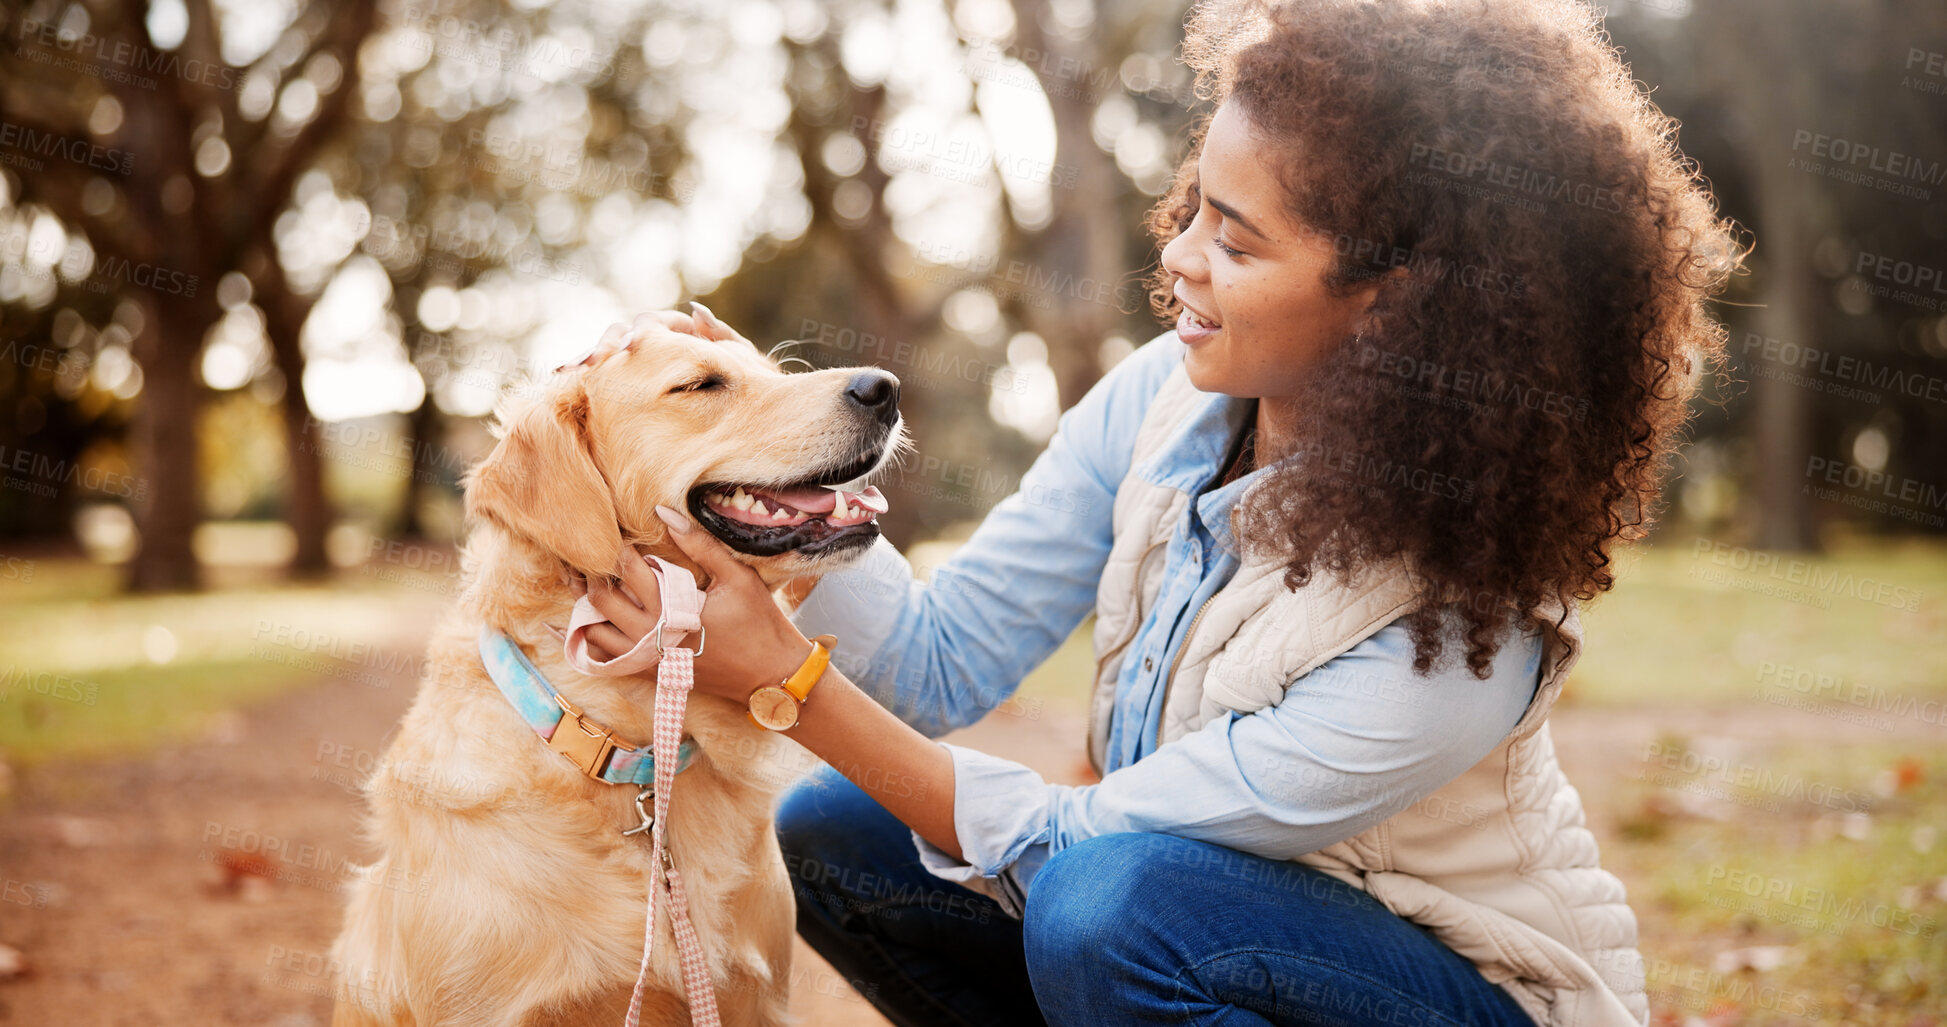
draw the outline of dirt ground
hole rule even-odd
[[[410,679],[380,687],[329,678],[251,710],[214,719],[201,739],[125,763],[56,764],[20,773],[12,806],[0,822],[0,941],[26,955],[28,974],[0,986],[0,1022],[28,1025],[231,1025],[311,1027],[329,1022],[327,951],[340,917],[338,864],[370,855],[355,834],[358,782],[414,691]],[[1797,725],[1836,742],[1834,725],[1811,718],[1767,717],[1742,708],[1675,712],[1559,709],[1553,724],[1565,768],[1595,811],[1653,738],[1675,725],[1692,735],[1777,739]],[[1081,719],[1036,709],[1033,716],[998,715],[953,739],[1028,762],[1059,781],[1080,775]],[[809,1027],[866,1027],[884,1023],[846,982],[800,943],[792,972],[794,1008]],[[248,833],[285,840],[276,880],[224,868],[210,859],[227,842],[234,846]],[[400,624],[399,644],[415,651],[425,625]]]
[[[381,687],[330,678],[247,711],[215,718],[201,739],[125,763],[56,764],[18,772],[12,805],[0,819],[0,942],[23,953],[28,973],[0,985],[0,1023],[68,1027],[183,1025],[187,1027],[319,1027],[330,1022],[328,950],[341,920],[341,862],[365,863],[372,853],[356,834],[361,801],[355,790],[413,695],[414,681],[404,675]],[[805,1027],[873,1027],[885,1023],[842,977],[799,941],[791,974],[794,1008]],[[213,861],[224,846],[281,853],[273,878],[260,876],[265,867],[228,867]],[[416,655],[427,623],[402,624],[397,644]],[[1048,745],[1019,737],[993,747],[1019,756]],[[1030,724],[1036,736],[1069,729],[1067,724]],[[969,736],[979,745],[987,727]]]

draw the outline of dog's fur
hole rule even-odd
[[[353,885],[344,928],[332,951],[341,973],[335,1027],[614,1024],[622,1020],[641,955],[649,871],[649,836],[618,833],[636,822],[633,788],[591,781],[544,744],[490,682],[477,651],[477,632],[492,624],[524,648],[544,675],[591,719],[637,745],[652,738],[652,678],[588,678],[571,670],[549,625],[566,625],[573,598],[570,573],[611,577],[625,543],[692,568],[652,512],[657,503],[684,510],[692,488],[710,482],[784,483],[857,462],[875,433],[883,442],[879,463],[902,441],[899,426],[865,425],[842,396],[856,368],[787,375],[749,342],[700,316],[702,337],[640,326],[628,346],[587,367],[558,372],[500,410],[501,440],[467,480],[468,511],[475,524],[465,549],[466,590],[431,639],[426,677],[381,764],[364,786],[381,857]],[[741,705],[699,695],[690,700],[686,727],[701,753],[676,779],[667,834],[728,1025],[784,1024],[794,913],[789,883],[773,834],[772,801],[786,783],[790,742],[750,724]],[[644,1024],[690,1024],[665,898],[659,905],[657,950],[644,1005]],[[771,585],[833,569],[865,548],[856,544],[817,555],[741,556]],[[713,371],[727,383],[721,390],[670,392]]]

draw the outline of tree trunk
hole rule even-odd
[[[325,542],[333,521],[332,509],[324,490],[321,431],[310,411],[301,384],[302,366],[300,361],[296,374],[286,371],[287,383],[281,403],[286,437],[289,484],[286,496],[286,521],[297,541],[289,570],[295,578],[313,578],[328,575],[331,567]]]
[[[426,533],[420,510],[422,500],[433,483],[442,479],[443,474],[435,455],[446,451],[438,444],[442,418],[429,385],[427,393],[421,405],[410,414],[408,429],[412,450],[410,474],[402,499],[402,506],[393,537],[414,540],[424,540]]]
[[[1028,321],[1047,343],[1049,365],[1057,381],[1060,409],[1067,410],[1080,400],[1101,376],[1100,343],[1120,326],[1126,309],[1141,304],[1141,290],[1124,268],[1123,233],[1126,223],[1120,203],[1125,183],[1110,158],[1094,141],[1091,123],[1098,101],[1098,69],[1108,64],[1095,36],[1074,41],[1051,34],[1043,27],[1051,15],[1046,0],[1020,3],[1016,30],[1023,52],[1047,55],[1033,62],[1055,120],[1057,147],[1051,181],[1056,214],[1046,227],[1026,240],[1031,250],[1025,257],[1054,288],[1044,305],[1026,312]]]
[[[1807,346],[1818,340],[1821,283],[1811,261],[1816,242],[1822,235],[1820,205],[1805,173],[1765,151],[1761,156],[1753,149],[1747,159],[1757,204],[1758,248],[1755,253],[1763,273],[1765,306],[1753,320],[1765,336]],[[1805,473],[1812,446],[1811,397],[1805,388],[1776,376],[1754,375],[1752,386],[1755,421],[1756,478],[1753,541],[1760,548],[1791,551],[1816,550],[1819,540]],[[1745,109],[1757,111],[1760,138],[1786,139],[1813,104],[1805,83],[1786,76],[1786,82],[1772,82],[1747,63],[1750,73],[1736,83],[1745,93]],[[1794,52],[1782,25],[1774,23],[1761,27],[1760,46],[1739,51],[1746,54]]]
[[[1754,544],[1764,550],[1803,551],[1818,548],[1818,535],[1805,473],[1812,448],[1811,397],[1806,389],[1780,375],[1753,375],[1751,389],[1755,425],[1756,489]],[[1772,229],[1767,238],[1773,252],[1763,272],[1765,305],[1754,320],[1765,336],[1804,345],[1815,338],[1816,311],[1807,309],[1819,294],[1819,282],[1791,208],[1778,206],[1777,198],[1765,195],[1765,206]],[[1761,196],[1770,191],[1761,184]]]
[[[134,342],[135,356],[143,372],[143,391],[130,427],[136,479],[134,507],[140,545],[129,565],[127,585],[130,592],[190,591],[200,586],[199,568],[191,541],[201,513],[198,465],[198,417],[201,405],[196,362],[201,336],[211,320],[200,308],[208,304],[166,296],[153,300],[143,299],[144,329]]]
[[[313,304],[290,293],[273,259],[260,277],[260,301],[266,317],[266,332],[271,344],[275,365],[286,380],[281,405],[287,452],[288,483],[285,499],[285,520],[295,536],[296,547],[289,569],[294,578],[316,578],[328,574],[331,568],[325,543],[334,518],[323,483],[322,432],[309,408],[302,384],[304,363],[300,339],[301,329]]]

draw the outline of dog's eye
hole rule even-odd
[[[722,388],[727,385],[727,381],[720,375],[713,374],[703,378],[675,386],[670,390],[670,394],[701,391],[708,391]]]

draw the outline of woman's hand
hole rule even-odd
[[[811,644],[790,622],[756,571],[736,559],[730,548],[707,532],[694,529],[687,516],[662,506],[656,511],[671,527],[671,539],[710,579],[703,608],[704,654],[695,661],[696,691],[743,703],[755,689],[787,679],[811,652]],[[643,603],[639,605],[603,579],[588,582],[588,598],[610,624],[590,626],[587,641],[606,652],[595,654],[602,659],[627,651],[654,629],[660,612],[658,579],[632,548],[624,549],[616,572]],[[693,634],[682,643],[692,647],[697,643]]]
[[[842,773],[935,846],[958,860],[962,855],[954,820],[955,796],[953,760],[948,750],[921,735],[856,688],[836,666],[828,666],[818,683],[814,700],[805,703],[789,736]],[[737,560],[728,547],[678,512],[659,506],[656,513],[670,526],[672,539],[711,579],[703,609],[704,654],[695,661],[696,691],[741,703],[757,688],[781,682],[797,669],[811,650],[811,644],[788,620],[757,573]],[[612,654],[626,652],[654,628],[660,607],[656,577],[631,548],[623,553],[618,571],[631,589],[645,600],[641,606],[607,583],[591,583],[587,596],[611,624],[589,627],[587,640]]]
[[[595,345],[582,355],[556,369],[560,370],[579,365],[592,365],[630,344],[635,339],[659,328],[665,330],[717,341],[740,338],[735,331],[722,322],[703,304],[692,301],[690,313],[673,310],[654,311],[639,315],[628,323],[616,323],[609,325]]]

